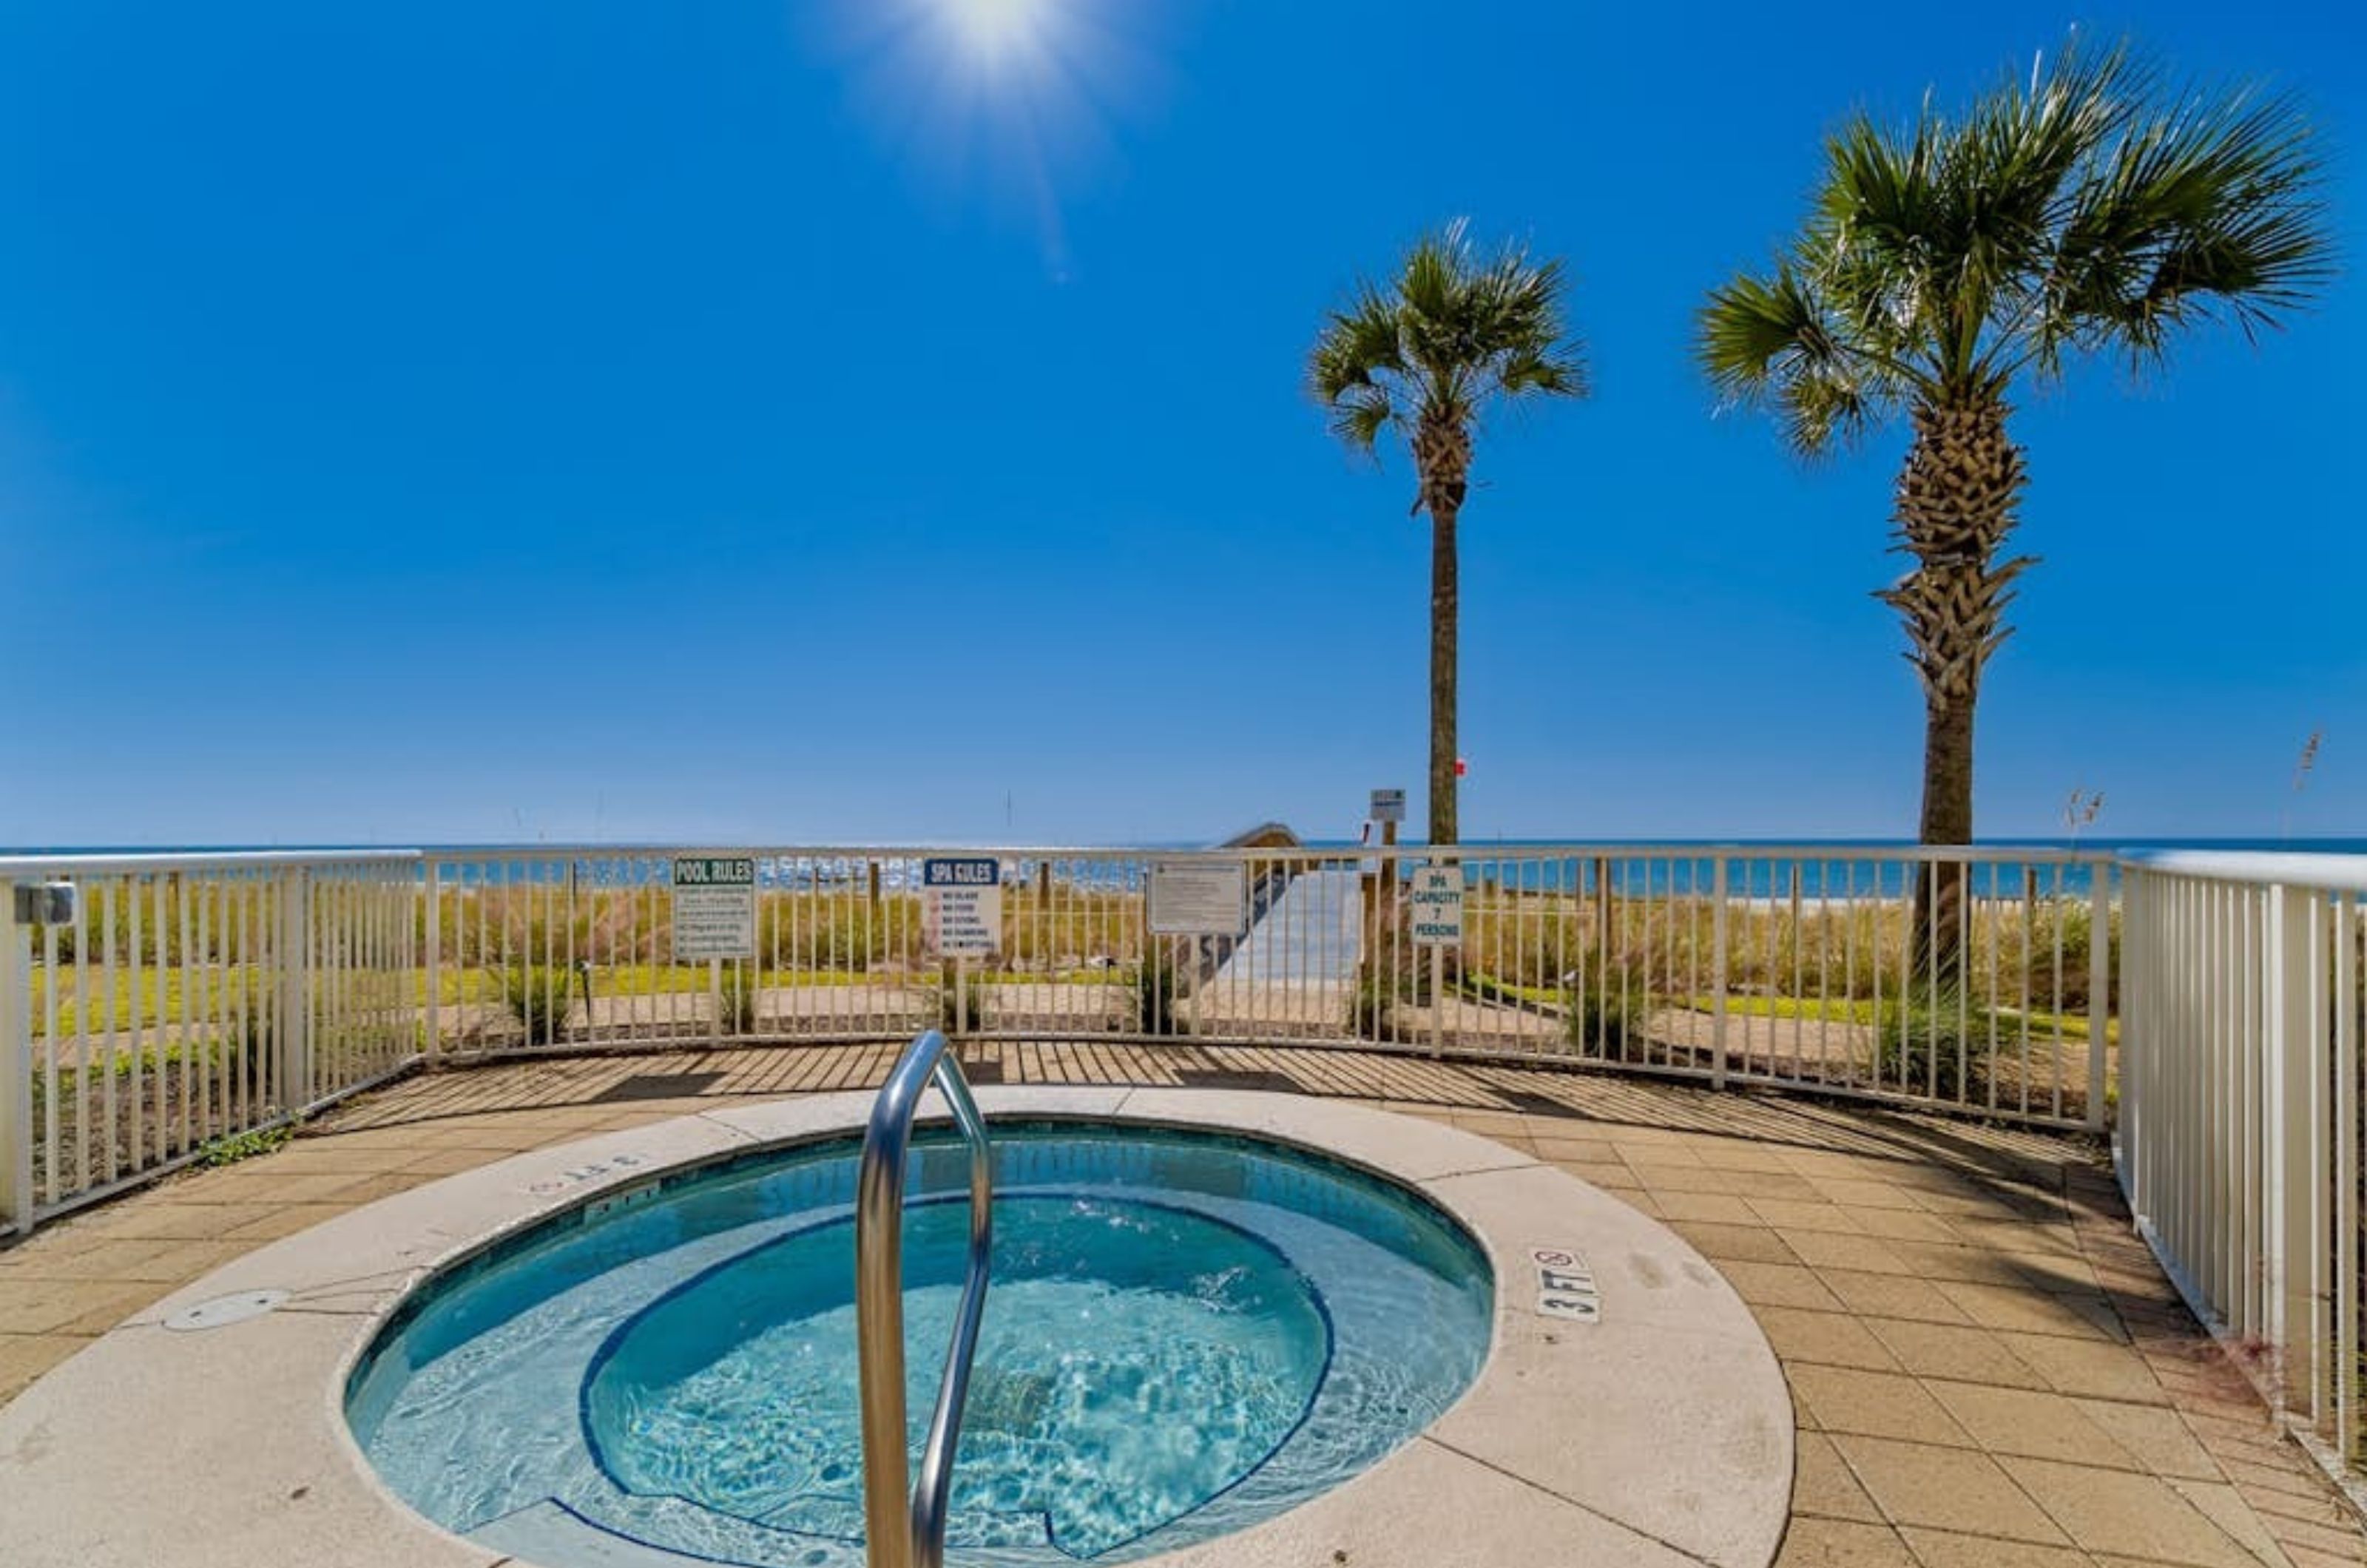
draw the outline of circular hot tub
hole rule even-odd
[[[956,1464],[948,1561],[1001,1565],[1127,1562],[1208,1540],[1286,1511],[1369,1468],[1448,1410],[1488,1359],[1494,1283],[1485,1253],[1455,1222],[1411,1190],[1300,1149],[1234,1134],[1045,1122],[997,1125],[992,1279]],[[864,1559],[852,1214],[857,1149],[844,1140],[767,1154],[651,1182],[513,1236],[412,1295],[359,1361],[347,1390],[347,1415],[363,1450],[396,1494],[447,1530],[550,1568],[674,1557],[776,1568],[858,1568]],[[966,1150],[925,1140],[914,1149],[903,1275],[913,1449],[933,1403],[966,1265]]]

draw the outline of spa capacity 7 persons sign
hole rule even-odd
[[[1411,935],[1417,946],[1458,947],[1463,942],[1464,886],[1460,867],[1431,865],[1415,870],[1410,886]]]
[[[675,856],[672,864],[674,934],[673,955],[676,962],[750,959],[755,957],[757,924],[753,859],[747,856]]]
[[[931,857],[923,862],[923,889],[924,897],[924,939],[930,951],[946,958],[987,957],[1000,948],[1002,913],[999,862],[994,857]]]

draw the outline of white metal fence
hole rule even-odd
[[[0,880],[28,888],[53,883],[70,886],[74,908],[67,919],[17,920],[14,897],[0,914],[0,1235],[175,1168],[219,1141],[270,1127],[401,1069],[416,1058],[414,854],[113,856],[0,861]]]
[[[992,952],[953,964],[932,953],[923,848],[753,848],[753,953],[730,962],[685,962],[674,953],[673,851],[617,848],[0,862],[0,878],[73,881],[81,906],[70,923],[13,927],[0,998],[6,1090],[0,1225],[23,1226],[413,1063],[671,1045],[900,1040],[934,1025],[968,1039],[1307,1045],[1616,1069],[1726,1084],[1784,1086],[2052,1125],[2102,1125],[2112,1064],[2114,874],[2109,859],[2051,851],[1556,845],[1147,851],[985,850],[1001,880]],[[1198,880],[1201,907],[1152,906],[1182,875]]]
[[[2125,1030],[2137,1045],[2122,1080],[2117,1154],[2122,1180],[2140,1228],[2199,1315],[2238,1348],[2293,1425],[2338,1474],[2361,1466],[2361,1039],[2367,1004],[2361,980],[2367,863],[2353,856],[2173,854],[2142,857],[2126,869]]]

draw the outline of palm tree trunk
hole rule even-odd
[[[1457,510],[1452,506],[1433,506],[1431,600],[1429,812],[1428,840],[1433,846],[1457,842],[1457,803],[1456,749],[1459,587],[1456,532]]]
[[[1942,702],[1927,691],[1923,781],[1919,839],[1925,845],[1962,845],[1970,843],[1973,832],[1973,732],[1976,704],[1972,695],[1960,702]],[[1944,993],[1955,989],[1963,975],[1962,938],[1965,926],[1966,869],[1962,862],[1923,862],[1917,876],[1912,955],[1915,986]]]
[[[1927,722],[1920,840],[1926,845],[1963,845],[1973,839],[1973,734],[1980,680],[1988,660],[2010,631],[2002,621],[2012,581],[2033,561],[2028,557],[1996,564],[1996,553],[2015,525],[2019,495],[2027,479],[2021,449],[2006,435],[2007,407],[1994,394],[1979,388],[1957,388],[1919,403],[1912,412],[1915,434],[1896,492],[1896,548],[1915,558],[1915,569],[1879,597],[1901,614],[1926,701]],[[1961,863],[1924,863],[1917,876],[1912,923],[1912,961],[1918,981],[1950,989],[1961,977],[1966,873]]]

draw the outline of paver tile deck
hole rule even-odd
[[[1374,1054],[1190,1045],[1147,1047],[991,1043],[962,1049],[1004,1081],[1186,1087],[1183,1069],[1274,1074],[1303,1091],[1444,1122],[1538,1156],[1670,1223],[1726,1274],[1758,1316],[1791,1382],[1800,1445],[1783,1567],[1958,1568],[2176,1562],[2200,1568],[2367,1563],[2367,1532],[2190,1317],[2135,1239],[2098,1151],[2081,1140],[1755,1093],[1717,1093],[1625,1077],[1436,1063]],[[561,1057],[417,1075],[336,1108],[281,1150],[220,1170],[191,1170],[47,1228],[0,1254],[0,1403],[120,1320],[249,1249],[380,1197],[519,1152],[709,1108],[877,1084],[896,1051],[877,1045]]]

